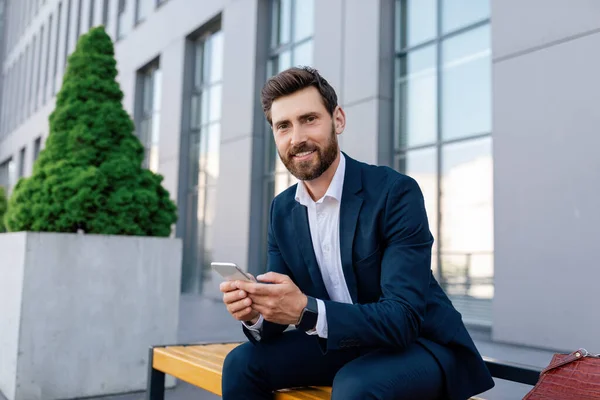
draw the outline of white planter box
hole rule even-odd
[[[0,234],[0,391],[10,400],[47,400],[75,398],[144,390],[146,386],[148,351],[150,345],[175,343],[177,339],[181,267],[181,239],[162,238],[19,232]],[[174,386],[174,379],[167,378],[167,386]]]

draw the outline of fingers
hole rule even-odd
[[[248,297],[246,292],[241,290],[235,290],[223,294],[223,302],[226,304],[230,304],[236,302],[245,298]]]
[[[235,281],[225,281],[221,283],[219,287],[221,292],[226,293],[237,289],[237,287],[235,285]]]
[[[256,283],[252,283],[243,281],[236,281],[236,287],[239,289],[251,294],[267,296],[277,292],[277,288],[276,285]]]
[[[286,275],[274,272],[268,272],[268,273],[257,276],[257,280],[261,282],[272,283],[285,283],[289,281],[291,279]]]
[[[246,307],[240,311],[232,314],[235,319],[239,321],[247,321],[251,319],[251,315],[255,312],[251,307]]]
[[[227,310],[228,308],[229,313],[235,316],[242,311],[247,310],[245,309],[251,308],[252,303],[251,299],[247,298],[246,299],[231,303],[227,305]]]
[[[274,308],[276,304],[275,305],[275,300],[270,296],[250,295],[251,296],[247,296],[252,300],[252,305],[257,305],[265,307]]]

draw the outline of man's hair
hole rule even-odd
[[[324,106],[332,117],[333,112],[337,106],[337,96],[335,91],[327,81],[319,74],[317,70],[310,67],[293,67],[279,73],[268,80],[263,87],[261,93],[261,100],[264,113],[269,124],[272,124],[271,111],[272,103],[277,99],[284,96],[292,94],[300,90],[313,86],[320,92]]]

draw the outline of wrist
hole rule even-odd
[[[300,303],[300,307],[296,315],[297,315],[296,319],[297,321],[296,325],[299,324],[305,309],[306,309],[308,302],[308,296],[307,296],[304,294],[302,294],[302,297]]]
[[[315,329],[318,319],[318,303],[316,299],[312,297],[306,297],[307,303],[305,307],[303,308],[302,313],[295,328],[308,332]]]

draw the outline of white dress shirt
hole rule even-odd
[[[325,286],[331,300],[344,303],[352,303],[343,272],[340,247],[339,232],[340,204],[341,204],[346,162],[344,155],[340,152],[340,161],[329,187],[324,196],[316,201],[312,199],[304,183],[300,181],[297,186],[295,198],[297,202],[307,207],[309,224],[314,252],[320,269]],[[316,334],[322,338],[327,338],[328,332],[327,328],[326,309],[323,300],[317,299],[319,313],[315,330],[308,334]],[[263,323],[263,318],[261,314],[257,323],[251,326],[244,324],[253,331],[253,337],[258,339],[259,335],[254,335],[254,333],[259,333]]]

